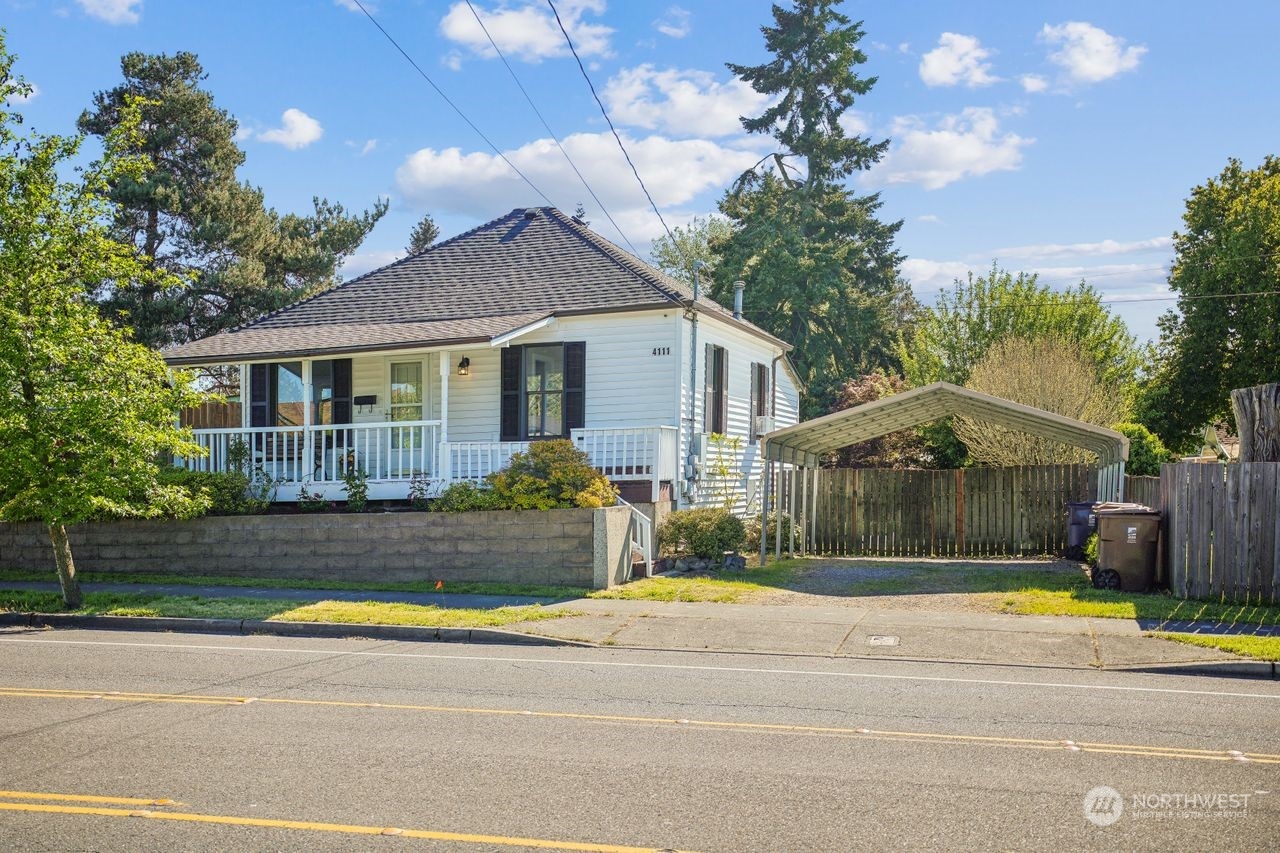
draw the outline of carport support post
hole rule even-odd
[[[779,517],[779,521],[775,535],[774,547],[775,551],[775,560],[780,562],[782,551],[782,534],[783,530],[782,507],[782,489],[783,463],[779,460],[776,464],[775,489],[775,512]]]
[[[765,565],[767,554],[767,521],[769,509],[769,492],[770,484],[769,480],[770,464],[766,457],[761,473],[761,507],[760,552],[760,567]],[[762,445],[762,455],[765,453]]]

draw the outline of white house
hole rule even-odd
[[[679,507],[730,503],[745,512],[761,471],[758,434],[798,421],[798,383],[787,357],[789,345],[637,259],[554,208],[519,209],[450,240],[238,328],[166,350],[164,356],[174,366],[238,365],[243,401],[238,427],[194,430],[209,456],[186,463],[202,470],[222,470],[237,446],[281,481],[276,500],[295,501],[301,486],[335,500],[343,498],[341,471],[352,463],[368,472],[371,499],[406,499],[413,483],[434,493],[451,481],[480,479],[539,438],[571,438],[631,501],[675,502]],[[724,443],[707,440],[712,432],[729,437]]]

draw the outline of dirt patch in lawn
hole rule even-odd
[[[784,588],[757,591],[749,597],[750,603],[788,605],[870,607],[928,611],[998,612],[1007,593],[1028,589],[1064,590],[1080,586],[1084,576],[1080,564],[1074,561],[1021,559],[993,561],[968,561],[878,558],[874,559],[814,559],[796,570]]]

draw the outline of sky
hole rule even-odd
[[[120,82],[120,56],[129,51],[197,53],[216,103],[236,119],[246,161],[240,173],[279,211],[307,212],[315,195],[360,211],[386,197],[391,209],[343,269],[348,278],[402,257],[413,224],[430,212],[446,238],[518,208],[552,204],[570,213],[581,203],[592,228],[643,257],[662,230],[713,212],[727,185],[773,149],[771,138],[744,133],[738,117],[757,115],[767,102],[726,70],[725,62],[755,65],[769,60],[759,28],[772,22],[769,3],[758,0],[554,0],[589,77],[661,215],[660,221],[624,158],[545,0],[219,0],[0,0],[8,45],[35,94],[20,106],[29,126],[43,133],[69,133],[94,95]],[[881,2],[846,2],[841,9],[864,28],[862,75],[879,79],[846,115],[845,129],[892,143],[879,165],[849,180],[858,193],[880,193],[883,219],[902,222],[897,248],[907,257],[901,271],[926,305],[957,278],[992,266],[1035,273],[1057,290],[1087,280],[1142,339],[1155,339],[1157,316],[1172,306],[1165,281],[1186,197],[1235,157],[1251,168],[1276,149],[1280,121],[1273,36],[1280,26],[1280,4],[1273,0],[1077,2]],[[364,13],[360,2],[421,70],[421,75]]]

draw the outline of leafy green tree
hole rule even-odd
[[[892,320],[910,294],[897,275],[902,257],[892,245],[902,222],[884,223],[876,219],[881,204],[878,195],[857,196],[843,184],[853,173],[870,168],[882,157],[889,143],[846,133],[840,117],[877,82],[875,77],[859,77],[856,68],[868,59],[858,45],[865,33],[835,8],[837,0],[799,0],[792,9],[773,6],[774,25],[761,28],[772,60],[758,66],[728,65],[730,69],[772,103],[759,117],[742,119],[747,132],[772,135],[779,148],[741,176],[720,201],[720,210],[734,225],[728,238],[711,240],[710,249],[721,256],[712,295],[723,304],[731,305],[733,281],[747,281],[744,305],[749,320],[795,345],[794,361],[811,394],[805,402],[806,415],[827,410],[843,377],[894,364]]]
[[[112,235],[134,246],[149,272],[170,274],[116,281],[100,285],[93,293],[107,316],[133,330],[136,341],[157,347],[201,337],[235,326],[337,283],[340,261],[355,250],[387,208],[383,201],[364,214],[348,215],[341,205],[315,198],[311,215],[279,214],[265,206],[262,191],[235,178],[244,157],[235,140],[237,124],[201,86],[206,76],[195,54],[151,55],[134,52],[122,57],[123,83],[94,97],[93,108],[80,115],[79,130],[105,138],[122,123],[132,102],[140,111],[141,123],[128,142],[128,154],[148,157],[155,167],[141,175],[111,174],[104,191],[115,206]],[[190,283],[186,288],[169,286],[177,279]]]
[[[127,332],[114,328],[85,298],[85,287],[132,280],[163,291],[171,286],[168,274],[147,268],[131,245],[115,240],[104,223],[111,212],[102,195],[110,183],[147,181],[144,159],[124,153],[134,147],[138,113],[126,104],[116,128],[107,135],[105,156],[77,185],[59,178],[79,151],[81,138],[16,134],[20,116],[0,107],[0,449],[0,520],[38,520],[49,530],[65,606],[80,607],[81,596],[66,526],[104,515],[142,516],[194,510],[193,502],[180,487],[160,485],[155,460],[160,454],[196,455],[199,451],[175,425],[179,409],[200,400],[153,350],[130,341]],[[12,73],[13,62],[0,35],[0,105],[31,89]]]
[[[956,280],[953,291],[942,291],[934,307],[922,311],[911,334],[900,338],[897,348],[907,380],[916,387],[941,380],[965,386],[973,368],[995,344],[1007,339],[1052,337],[1077,344],[1103,379],[1110,383],[1131,387],[1143,363],[1143,353],[1121,318],[1111,313],[1095,290],[1084,283],[1062,292],[1038,283],[1037,275],[1019,272],[1016,276],[993,263],[988,274],[976,277],[970,272],[967,282]]]
[[[729,238],[733,227],[722,217],[712,215],[707,217],[696,217],[686,226],[678,226],[672,229],[671,237],[663,235],[654,240],[651,247],[650,260],[654,267],[679,280],[692,283],[695,263],[702,262],[712,272],[720,265],[721,257],[711,249],[712,242],[721,244]]]
[[[435,242],[439,235],[439,229],[430,214],[425,214],[412,229],[409,243],[405,250],[411,255],[415,255],[425,251]]]
[[[1169,279],[1170,288],[1178,295],[1177,310],[1166,313],[1159,322],[1161,333],[1155,370],[1139,401],[1139,419],[1176,451],[1192,451],[1207,424],[1228,418],[1231,390],[1280,381],[1280,157],[1268,156],[1259,167],[1249,170],[1233,158],[1219,176],[1192,190],[1183,215],[1184,230],[1174,234],[1175,259]]]

